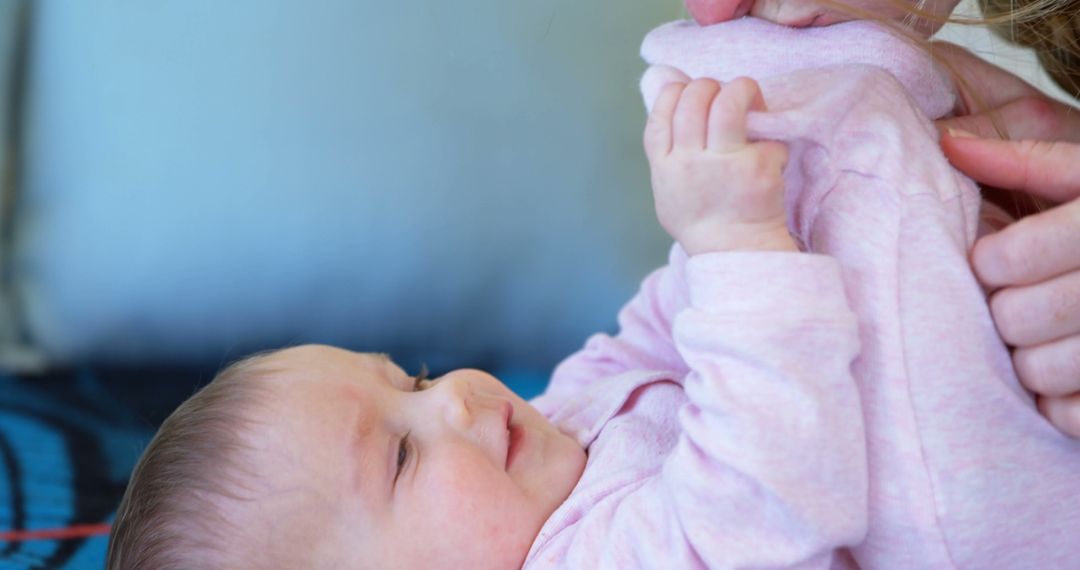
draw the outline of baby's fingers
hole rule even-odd
[[[754,80],[745,77],[736,79],[724,85],[720,94],[713,101],[709,116],[707,148],[721,152],[729,152],[739,149],[747,143],[746,115],[750,110],[761,111],[766,110],[760,88]]]
[[[670,83],[663,88],[658,96],[648,117],[644,133],[644,146],[646,155],[651,162],[670,153],[672,144],[672,121],[675,108],[686,85],[685,83]]]
[[[719,83],[711,79],[696,79],[688,84],[682,94],[673,118],[673,148],[691,151],[700,151],[705,149],[708,124],[708,117],[710,106],[720,89]]]

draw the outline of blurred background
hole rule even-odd
[[[678,0],[641,2],[544,0],[370,1],[192,0],[0,1],[0,78],[3,185],[0,206],[0,398],[0,567],[101,567],[104,551],[103,526],[111,516],[135,459],[161,419],[224,365],[255,350],[313,342],[388,353],[412,373],[424,363],[435,373],[466,365],[491,370],[526,397],[540,392],[553,366],[594,332],[614,330],[616,312],[650,270],[664,262],[669,241],[655,222],[640,139],[644,118],[638,90],[640,40],[649,29],[684,13]]]
[[[39,2],[26,4],[23,67],[16,85],[19,108],[9,268],[10,338],[23,341],[14,363],[205,364],[215,366],[262,347],[320,341],[427,362],[434,369],[469,364],[544,369],[579,345],[587,333],[610,325],[614,311],[646,271],[663,260],[667,242],[653,221],[640,139],[643,116],[637,88],[639,39],[650,28],[681,13],[677,2],[654,2],[631,10],[616,0],[572,3],[559,0],[373,3],[350,1]]]
[[[0,377],[0,568],[98,568],[103,564],[107,525],[133,463],[163,417],[226,364],[255,350],[314,342],[388,353],[412,373],[424,363],[435,373],[466,365],[490,370],[527,398],[540,392],[553,366],[596,331],[614,331],[616,311],[648,272],[663,262],[670,242],[655,222],[640,139],[644,118],[638,90],[640,40],[650,28],[686,14],[678,0],[460,0],[371,1],[201,0],[0,0]],[[980,29],[950,36],[1046,85],[1026,53],[1004,47]]]

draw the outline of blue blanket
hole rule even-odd
[[[98,373],[79,371],[32,378],[0,376],[0,568],[103,568],[107,538],[101,525],[108,523],[123,491],[129,472],[142,449],[165,414],[190,391],[198,375],[187,375],[187,382],[167,382],[173,389],[149,391],[146,374]],[[61,539],[21,539],[29,532],[42,530],[77,535]]]

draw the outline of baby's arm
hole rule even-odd
[[[857,321],[846,300],[838,262],[830,257],[799,253],[784,224],[781,171],[787,154],[779,144],[745,142],[745,113],[762,105],[756,83],[743,79],[722,87],[706,81],[668,87],[654,107],[645,140],[653,170],[658,218],[682,246],[673,252],[671,265],[647,280],[641,293],[621,314],[622,331],[616,338],[598,337],[560,369],[567,379],[646,360],[650,342],[665,361],[676,361],[688,403],[679,411],[680,439],[658,475],[619,501],[618,517],[596,520],[612,547],[596,554],[593,563],[614,566],[629,559],[660,560],[686,549],[706,567],[832,567],[838,549],[859,544],[867,528],[867,470],[860,400],[850,369],[859,347]]]
[[[789,252],[735,252],[700,255],[687,259],[676,250],[672,265],[648,280],[641,293],[624,311],[624,328],[617,337],[596,336],[586,349],[562,365],[557,376],[567,386],[605,380],[590,374],[626,370],[629,362],[659,359],[653,370],[680,382],[685,400],[676,416],[680,435],[656,471],[626,479],[626,487],[613,490],[558,536],[561,546],[551,551],[566,557],[568,567],[597,568],[657,567],[766,568],[832,568],[839,549],[860,544],[867,530],[867,466],[861,406],[849,367],[859,347],[856,318],[847,305],[837,261],[826,256]],[[658,332],[669,317],[661,317],[664,300],[653,296],[676,284],[686,293],[682,309],[670,317],[672,355],[665,346],[649,354],[648,343],[665,335]],[[622,437],[648,437],[647,432],[632,431]],[[681,362],[666,369],[660,359]],[[606,491],[611,482],[601,479],[600,488]],[[584,488],[586,497],[597,489]]]
[[[683,383],[690,402],[679,414],[683,435],[657,482],[673,500],[672,520],[682,522],[687,539],[709,566],[742,567],[830,566],[836,549],[857,544],[865,534],[867,480],[863,426],[857,389],[849,369],[859,347],[857,323],[845,297],[839,264],[829,257],[799,253],[786,227],[782,173],[787,151],[780,143],[746,141],[746,113],[765,109],[757,84],[744,78],[721,86],[709,80],[667,86],[655,103],[646,136],[660,223],[693,255],[684,269],[690,304],[674,320],[673,335],[676,347],[691,370]]]
[[[689,402],[678,414],[683,434],[652,490],[672,497],[671,522],[681,523],[688,542],[711,567],[830,567],[836,549],[859,544],[867,526],[867,474],[860,398],[849,368],[859,349],[856,317],[848,307],[837,262],[825,256],[786,253],[762,254],[736,253],[691,258],[686,270],[691,305],[674,320],[674,340],[691,371],[683,383]]]

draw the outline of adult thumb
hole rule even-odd
[[[936,121],[936,126],[943,135],[953,132],[969,134],[982,138],[992,138],[996,139],[1001,138],[999,132],[995,127],[995,123],[987,112],[980,114],[968,115],[946,119]]]
[[[1080,142],[1080,112],[1075,108],[1042,96],[1027,96],[1017,98],[995,108],[980,113],[940,120],[936,123],[940,131],[944,133],[949,129],[956,131],[963,131],[985,138],[1020,140],[1031,139],[1035,140]]]

